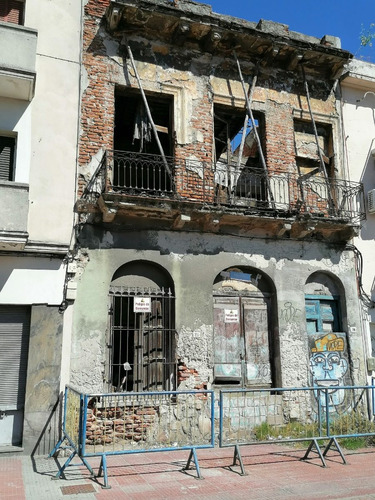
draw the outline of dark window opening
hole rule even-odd
[[[319,152],[315,136],[312,122],[298,120],[294,120],[294,131],[296,155],[296,162],[300,175],[317,175],[322,177],[322,171]],[[329,125],[316,123],[319,148],[322,156],[326,172],[328,177],[333,177],[334,173],[334,164],[333,159],[334,157],[332,135],[332,127]]]
[[[147,100],[151,114],[165,158],[161,154],[151,123],[148,117],[143,99],[139,92],[132,92],[126,93],[117,92],[115,98],[115,114],[114,147],[115,151],[113,173],[113,183],[114,189],[125,190],[134,194],[143,193],[171,192],[172,188],[173,163],[171,159],[173,155],[173,99],[165,96],[148,95]]]
[[[24,25],[24,2],[17,0],[1,0],[0,5],[0,21],[18,24],[19,25]]]
[[[138,93],[123,94],[118,92],[115,97],[115,115],[114,150],[154,154],[161,154],[148,118],[142,96]],[[165,96],[160,96],[148,95],[147,100],[155,126],[158,132],[158,136],[166,156],[172,156],[173,152],[173,136],[172,132],[173,128],[172,117],[173,99]]]
[[[261,143],[263,142],[264,132],[264,120],[260,114],[254,114],[254,124],[246,115],[246,111],[215,105],[214,110],[214,121],[216,168],[216,183],[220,203],[234,202],[238,204],[244,201],[247,205],[250,199],[255,206],[268,205],[266,185],[263,168],[260,156],[260,149],[255,134],[254,127],[256,127]]]
[[[14,170],[15,150],[16,140],[14,137],[10,137],[0,136],[0,180],[10,181],[14,181],[15,168]]]
[[[131,294],[128,289],[124,294],[113,287],[111,291],[111,317],[109,348],[109,390],[117,392],[174,390],[176,382],[175,339],[173,309],[174,300],[169,289],[164,292],[157,292],[143,296],[150,301],[150,312],[135,312],[134,304],[135,298],[140,296],[137,292]]]

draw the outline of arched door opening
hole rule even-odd
[[[158,266],[148,262],[136,261],[125,265],[118,269],[114,275],[110,286],[109,297],[110,304],[109,313],[108,364],[107,375],[108,390],[116,392],[131,391],[135,392],[150,391],[174,390],[176,381],[175,342],[174,315],[174,293],[172,279],[166,271]]]
[[[340,386],[351,385],[350,362],[350,353],[347,335],[343,327],[343,319],[345,315],[345,296],[343,287],[337,278],[322,272],[318,272],[311,275],[306,282],[305,289],[306,325],[309,354],[310,381],[312,386],[329,390],[328,394],[331,412],[347,403],[348,395],[344,390],[340,390]],[[319,393],[320,401],[325,405],[325,392]]]
[[[214,302],[214,380],[216,384],[228,384],[232,385],[269,387],[274,384],[276,367],[277,352],[276,340],[271,333],[274,327],[271,321],[273,307],[274,287],[270,280],[262,273],[256,270],[248,268],[231,268],[222,272],[216,277],[213,288]]]

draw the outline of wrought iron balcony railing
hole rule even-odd
[[[333,219],[354,224],[365,218],[363,184],[334,178],[327,180],[317,174],[307,179],[299,177],[296,173],[273,171],[266,174],[261,170],[217,163],[214,167],[210,164],[191,161],[177,161],[171,157],[163,158],[161,156],[119,151],[107,151],[100,165],[84,191],[83,198],[92,202],[102,193],[111,193],[128,197],[166,198],[173,200],[204,204],[251,213],[267,213],[272,216],[301,213],[315,217]]]

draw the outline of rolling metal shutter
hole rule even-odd
[[[0,306],[0,410],[14,410],[23,408],[25,399],[29,339],[30,325],[30,308],[22,306]]]

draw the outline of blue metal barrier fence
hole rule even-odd
[[[67,386],[65,393],[65,405],[62,437],[50,454],[52,456],[66,438],[71,448],[71,454],[56,476],[58,479],[76,454],[77,454],[93,476],[95,474],[85,458],[101,456],[98,478],[103,472],[104,480],[104,487],[108,488],[107,456],[114,455],[162,451],[191,450],[185,470],[189,469],[192,460],[195,464],[197,476],[202,478],[196,453],[197,449],[214,447],[214,391],[171,391],[136,393],[82,394]]]
[[[311,453],[317,453],[324,467],[326,466],[325,458],[329,450],[337,450],[345,465],[346,461],[337,439],[343,438],[375,437],[374,406],[375,386],[331,386],[327,387],[249,389],[228,389],[220,391],[219,398],[215,400],[214,391],[175,391],[132,393],[84,394],[70,387],[66,388],[64,402],[64,416],[62,437],[50,454],[51,457],[66,439],[71,454],[56,475],[58,479],[77,454],[93,476],[93,470],[85,458],[99,456],[101,461],[97,477],[104,475],[104,487],[108,487],[107,456],[162,451],[191,450],[185,470],[189,469],[192,461],[195,465],[198,479],[201,475],[196,450],[202,448],[213,448],[215,444],[215,417],[219,424],[218,443],[220,447],[234,447],[233,465],[240,464],[241,474],[245,473],[240,451],[241,445],[305,442],[309,443],[303,459],[308,459]]]
[[[375,386],[332,386],[330,387],[254,389],[230,389],[220,391],[219,412],[219,447],[234,446],[234,466],[238,462],[241,468],[241,474],[245,473],[239,447],[245,445],[310,441],[309,446],[303,458],[308,459],[311,452],[317,452],[324,466],[326,466],[324,458],[331,448],[335,448],[345,464],[345,458],[336,439],[354,437],[375,436],[375,425],[371,408]],[[319,441],[329,441],[322,452]]]

